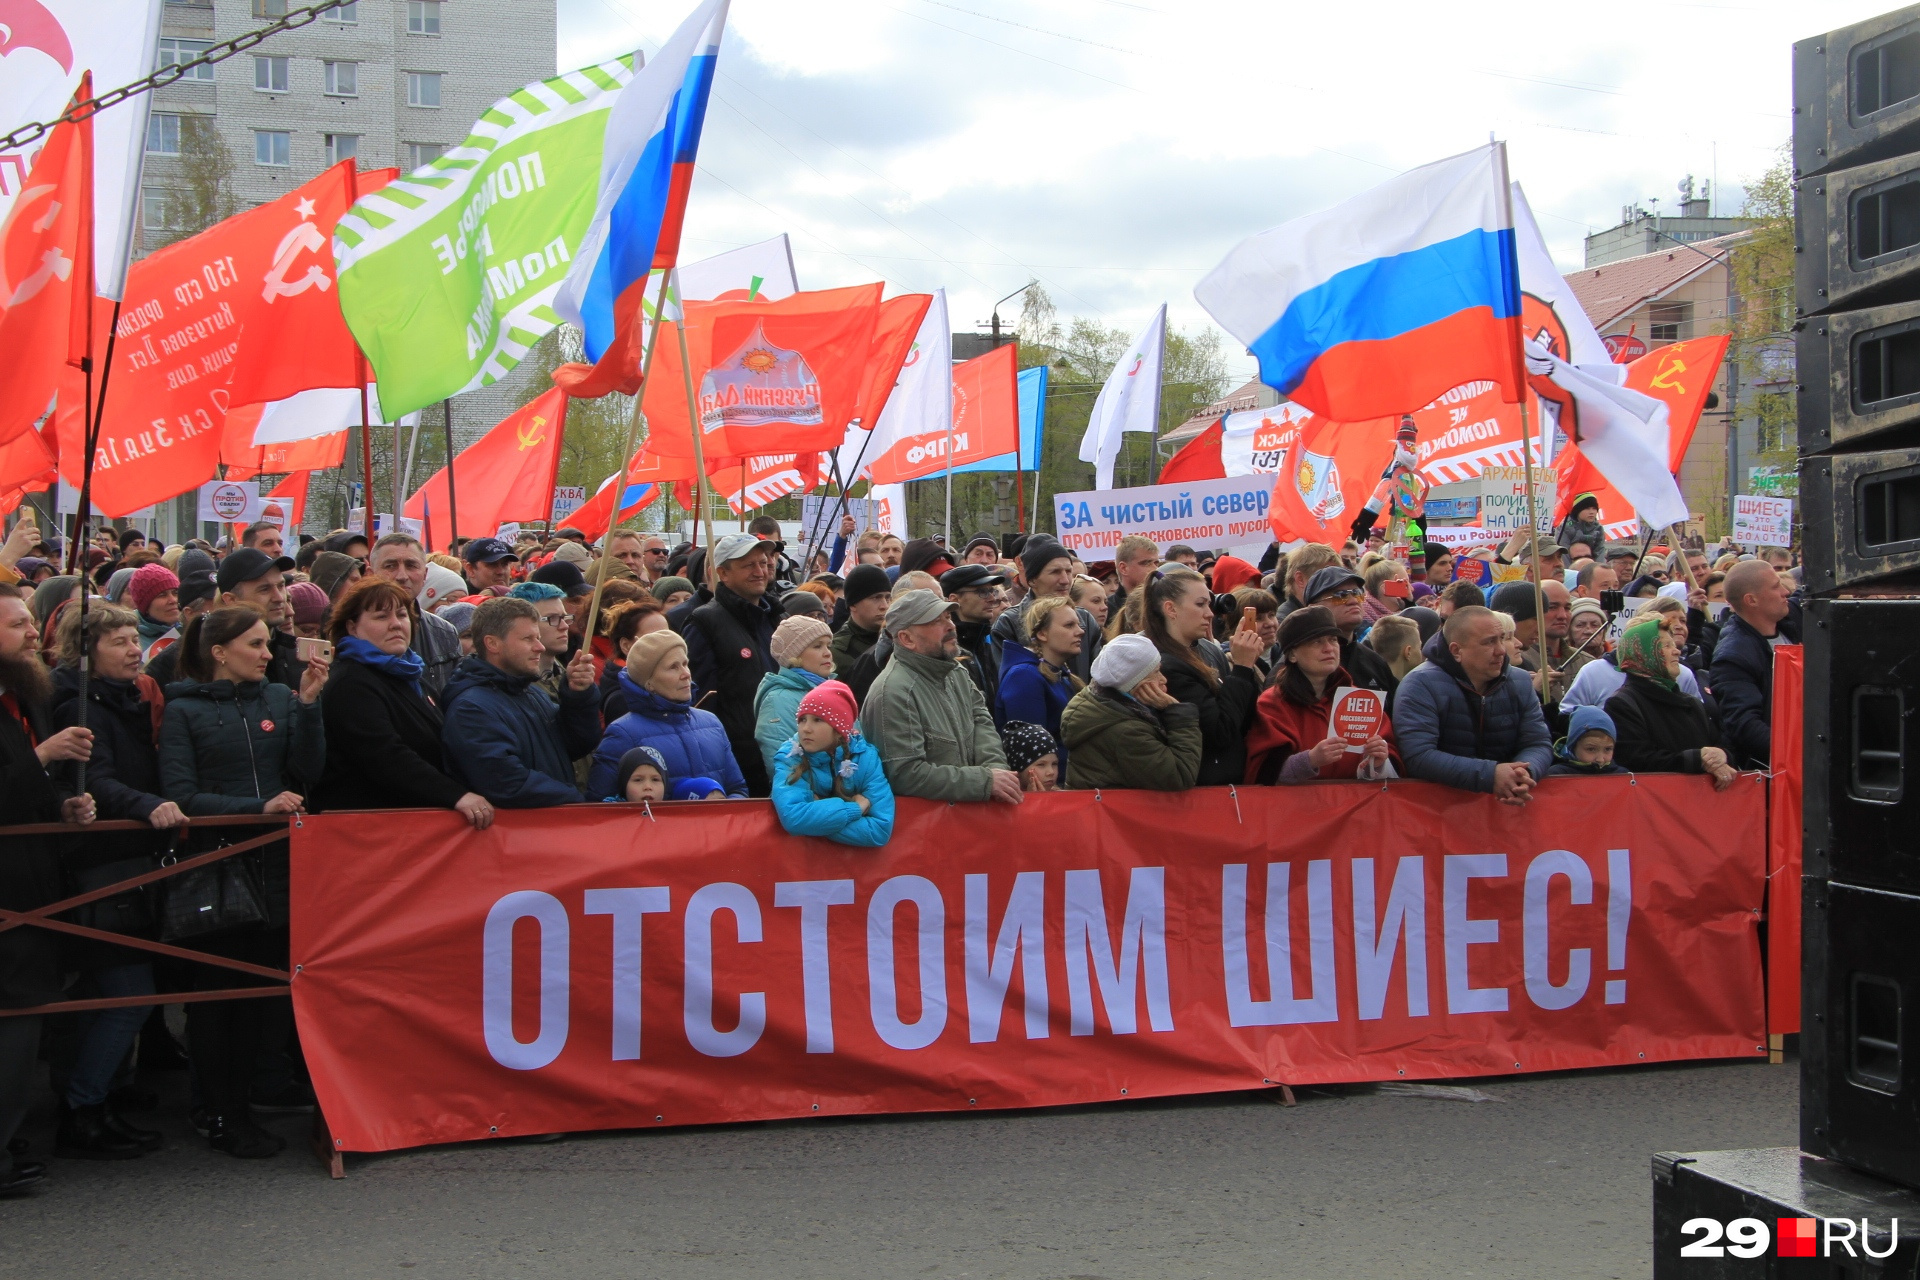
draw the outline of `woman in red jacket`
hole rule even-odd
[[[1383,719],[1379,734],[1368,740],[1360,751],[1349,751],[1347,742],[1329,730],[1335,690],[1353,683],[1340,662],[1340,633],[1330,610],[1323,607],[1298,608],[1283,621],[1275,647],[1284,660],[1257,701],[1255,721],[1248,735],[1246,783],[1270,784],[1353,778],[1372,780],[1397,777],[1390,725]]]

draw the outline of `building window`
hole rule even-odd
[[[345,24],[357,24],[357,0],[351,0],[351,2],[339,4],[321,14],[323,21]]]
[[[1652,342],[1658,344],[1678,342],[1691,337],[1692,306],[1690,302],[1656,303],[1649,308],[1649,335]]]
[[[289,90],[290,78],[290,58],[282,56],[278,57],[256,56],[254,60],[254,87],[258,90],[283,94]]]
[[[279,18],[287,15],[287,0],[252,0],[252,16],[256,18]]]
[[[360,135],[350,134],[326,134],[325,139],[327,164],[331,166],[344,160],[357,158]]]
[[[158,66],[163,67],[181,65],[201,56],[211,48],[212,41],[168,37],[164,37],[159,40]],[[181,81],[195,81],[212,82],[215,77],[212,65],[202,65],[185,72],[181,77]]]
[[[441,31],[441,3],[437,0],[409,0],[407,7],[407,31],[412,34],[439,35]]]
[[[150,154],[161,155],[180,155],[181,117],[177,114],[154,112],[149,117],[146,151]]]
[[[175,203],[171,192],[149,188],[142,188],[143,227],[149,230],[171,230],[174,226],[173,215]]]
[[[447,149],[444,144],[416,142],[407,142],[405,146],[407,168],[411,171],[427,165],[444,154]]]
[[[346,62],[328,61],[324,63],[325,71],[325,93],[329,95],[342,96],[357,96],[357,62]]]
[[[442,72],[407,72],[407,106],[422,108],[438,108],[442,106]]]
[[[255,163],[260,166],[277,167],[290,167],[290,133],[285,131],[255,130],[254,134],[255,150]]]

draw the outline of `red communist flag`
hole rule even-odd
[[[1668,408],[1668,469],[1677,476],[1731,340],[1728,335],[1716,335],[1663,346],[1628,362],[1624,386],[1665,402]],[[1591,492],[1600,503],[1602,527],[1608,527],[1609,536],[1631,535],[1638,519],[1633,506],[1605,478],[1572,440],[1554,461],[1558,479],[1555,521],[1565,521],[1577,496]]]
[[[287,475],[267,496],[271,499],[276,499],[282,504],[286,519],[282,529],[298,530],[303,521],[311,474],[311,470],[298,470]],[[263,518],[273,519],[275,503],[268,502],[263,510]]]
[[[44,491],[57,477],[55,456],[39,430],[28,429],[0,446],[0,513],[10,512],[16,508],[26,493]]]
[[[358,387],[368,380],[358,347],[344,322],[337,297],[331,240],[336,221],[358,197],[385,186],[398,172],[393,168],[357,173],[354,160],[344,160],[277,200],[222,223],[218,228],[228,243],[233,266],[244,286],[232,295],[234,312],[243,329],[243,346],[227,386],[230,406],[279,401],[311,387]]]
[[[447,470],[443,467],[407,500],[404,516],[423,521],[432,516],[431,536],[445,546],[449,506],[457,507],[458,537],[491,536],[503,521],[544,520],[550,516],[566,415],[567,394],[556,386],[502,420],[482,438],[456,455],[453,500],[449,504]]]
[[[1157,483],[1189,483],[1200,480],[1226,478],[1221,446],[1224,436],[1224,418],[1216,421],[1176,451],[1161,468]]]
[[[1016,451],[1019,425],[1017,347],[1007,345],[953,367],[952,415],[951,420],[952,464],[957,467]],[[900,436],[868,469],[873,484],[894,484],[945,471],[949,432],[943,428],[916,435]]]
[[[843,440],[847,422],[855,415],[863,392],[881,306],[880,283],[840,289],[797,293],[776,301],[687,302],[685,327],[702,427],[702,448],[706,457],[741,457],[835,449]],[[651,426],[649,448],[662,456],[693,456],[684,400],[669,393],[680,377],[676,334],[663,330],[655,368],[656,387],[644,406]]]
[[[51,131],[0,231],[0,441],[9,441],[27,431],[46,412],[74,355],[85,355],[89,303],[92,297],[92,120],[59,124]],[[91,96],[84,76],[79,94]]]

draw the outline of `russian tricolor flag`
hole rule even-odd
[[[607,119],[599,200],[570,273],[553,303],[558,314],[584,331],[587,358],[593,362],[631,360],[629,337],[641,317],[641,301],[651,270],[675,265],[688,192],[728,8],[728,0],[706,0],[620,92]]]
[[[1355,421],[1416,411],[1457,385],[1483,379],[1498,382],[1510,403],[1520,401],[1526,381],[1520,342],[1521,293],[1503,143],[1491,145],[1411,171],[1329,210],[1284,224],[1240,243],[1194,290],[1200,304],[1259,359],[1262,381],[1290,399],[1334,421]]]

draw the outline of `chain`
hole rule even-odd
[[[255,47],[273,35],[310,24],[326,12],[340,7],[339,0],[327,0],[288,13],[270,25],[213,45],[206,52],[192,60],[164,67],[143,79],[74,104],[56,120],[24,125],[0,139],[0,151],[19,150],[42,138],[59,123],[80,121],[143,93],[172,84],[195,68],[212,65]]]

